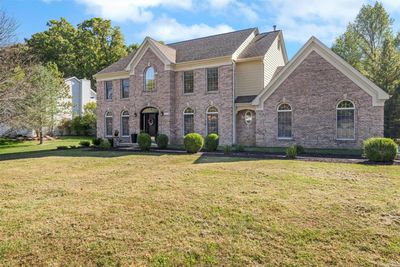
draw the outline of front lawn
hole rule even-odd
[[[400,265],[400,166],[381,166],[278,160],[259,160],[192,155],[134,154],[126,152],[88,151],[72,150],[29,153],[0,160],[0,265],[113,266],[121,265],[188,266],[194,265],[241,266],[270,265],[299,266],[319,266],[330,265],[347,266]]]

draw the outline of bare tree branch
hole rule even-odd
[[[4,10],[0,10],[0,48],[8,46],[14,44],[14,43],[16,39],[16,34],[17,24],[13,18],[7,15],[5,11]]]

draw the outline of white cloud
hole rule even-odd
[[[157,40],[161,40],[166,42],[170,42],[184,40],[212,35],[222,33],[233,31],[234,29],[229,26],[225,24],[220,24],[213,27],[202,23],[198,24],[189,25],[181,24],[174,19],[164,16],[149,24],[145,31],[141,33],[143,37],[149,36]]]
[[[224,14],[230,16],[234,15],[234,16],[246,18],[248,21],[253,22],[257,21],[260,18],[256,10],[257,8],[254,3],[244,3],[238,0],[209,0],[206,2],[208,10],[209,9],[212,11],[217,12],[217,14]]]
[[[77,2],[85,5],[88,13],[92,14],[117,21],[150,22],[153,18],[153,12],[150,10],[158,7],[171,8],[190,9],[193,6],[191,0],[121,0],[74,0]]]

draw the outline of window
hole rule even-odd
[[[129,136],[129,112],[127,111],[123,111],[121,114],[121,134],[124,138],[125,137]]]
[[[195,132],[194,131],[194,111],[193,109],[188,107],[184,111],[184,131],[184,135]]]
[[[288,104],[280,104],[278,108],[278,138],[283,138],[281,139],[289,138],[287,139],[292,138],[292,110],[290,105]]]
[[[207,119],[207,134],[215,133],[218,134],[218,110],[217,108],[212,106],[208,108],[206,113]]]
[[[125,79],[121,80],[121,98],[128,98],[129,96],[129,79]]]
[[[184,93],[193,93],[194,89],[194,76],[193,71],[185,71],[184,74]]]
[[[111,100],[112,98],[112,81],[106,81],[105,84],[105,95],[106,99],[107,99]]]
[[[109,110],[109,112],[106,112],[105,117],[105,136],[112,136],[112,132],[113,122],[112,114]]]
[[[218,89],[218,68],[208,68],[207,71],[207,91],[217,91]]]
[[[355,136],[355,109],[354,104],[350,101],[345,100],[347,101],[342,101],[338,104],[336,109],[337,115],[337,139],[348,140],[354,140]]]
[[[247,110],[244,116],[245,123],[248,125],[252,122],[252,113],[249,109],[248,112]]]
[[[155,71],[153,67],[150,67],[146,69],[145,74],[145,91],[151,91],[155,90]]]

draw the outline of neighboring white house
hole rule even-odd
[[[64,80],[66,84],[70,89],[69,95],[72,97],[65,101],[72,102],[72,109],[70,108],[61,114],[60,115],[59,119],[66,118],[71,119],[76,116],[80,116],[83,115],[84,107],[87,103],[92,102],[96,102],[96,92],[91,88],[91,84],[90,80],[83,79],[79,79],[75,77],[71,77]],[[33,136],[35,131],[27,129],[13,129],[4,124],[0,124],[0,136],[9,135],[15,136],[16,135]]]
[[[66,78],[65,83],[70,87],[70,94],[72,98],[72,113],[63,117],[73,118],[71,117],[79,116],[83,115],[84,107],[87,103],[92,102],[96,102],[96,92],[91,88],[91,84],[90,80],[83,79],[79,79],[75,77],[71,77],[67,79]]]

